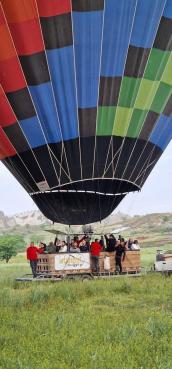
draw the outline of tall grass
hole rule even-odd
[[[172,369],[172,363],[172,278],[154,274],[132,279],[126,277],[119,279],[88,281],[84,283],[80,281],[68,281],[56,283],[48,282],[21,283],[15,281],[15,277],[22,274],[21,264],[6,265],[0,264],[0,320],[1,324],[0,337],[0,369]],[[29,268],[26,264],[24,272],[28,272]]]
[[[150,268],[153,264],[155,260],[155,257],[157,249],[160,249],[164,251],[171,250],[172,250],[172,245],[166,245],[166,244],[162,246],[146,247],[141,249],[141,263],[143,267],[145,267]]]

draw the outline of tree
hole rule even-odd
[[[22,239],[22,237],[18,236],[13,236],[7,235],[5,236],[1,236],[0,239],[0,260],[5,260],[7,264],[8,263],[12,256],[16,256],[17,254],[17,249],[20,248]]]
[[[169,221],[169,216],[165,215],[165,217],[164,215],[162,219],[163,221],[165,223]]]

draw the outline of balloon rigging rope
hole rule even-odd
[[[132,210],[135,205],[137,200],[138,192],[134,192],[129,194],[131,197],[131,198],[127,207],[126,214],[126,215],[130,215],[131,213],[131,208]],[[102,230],[101,228],[101,232],[102,234],[106,233],[106,230],[107,224],[103,221],[104,224]],[[117,212],[116,215],[117,217]]]
[[[53,158],[57,161],[60,167],[60,178],[61,176],[62,170],[68,178],[70,182],[72,182],[71,175],[62,132],[55,95],[53,83],[48,62],[47,53],[44,45],[44,51],[45,53],[52,91],[56,112],[62,139],[61,161],[59,161],[49,146],[46,133],[43,128],[38,114],[23,71],[22,66],[21,70],[25,79],[28,92],[34,108],[40,127],[40,129],[44,137],[46,144],[48,153],[58,182],[61,182],[54,163]],[[114,153],[113,140],[113,135],[111,135],[105,163],[104,172],[102,178],[104,177],[108,170],[112,164],[113,177],[114,179],[118,167],[129,126],[127,128],[126,134],[118,151]],[[76,73],[75,46],[73,24],[73,16],[71,11],[72,24],[73,46],[74,67],[75,77],[75,86],[77,106],[78,133],[79,135],[79,150],[80,160],[81,180],[83,173],[82,163],[81,142],[78,109],[78,97]],[[151,162],[152,156],[156,148],[157,142],[153,148],[147,159],[144,163],[135,181],[136,182],[142,175],[143,177],[141,183],[143,183],[148,169],[153,165],[156,159]],[[96,163],[97,130],[98,116],[99,96],[99,92],[98,92],[96,121],[93,166],[92,179],[93,181]],[[143,124],[137,137],[121,177],[118,188],[120,189],[126,171],[129,165],[131,158],[135,152],[135,148],[144,124]],[[24,132],[17,119],[15,119],[20,129],[23,134],[43,177],[48,184],[47,179],[31,146],[24,133]],[[100,79],[102,58],[103,42],[104,24],[105,6],[104,8],[102,30],[99,75],[99,86],[98,91],[100,91]],[[129,180],[130,180],[137,167],[142,156],[149,142],[149,137],[130,175]],[[15,148],[10,141],[10,143],[14,148],[19,158],[37,187],[36,182],[26,165]],[[100,183],[98,178],[99,214],[100,222],[102,215],[100,188]],[[20,61],[8,24],[6,20],[6,25],[8,29],[18,61],[21,67]],[[136,2],[128,45],[128,50],[129,48],[130,42],[135,16],[137,5],[137,0]],[[63,159],[63,152],[65,156],[68,174],[62,165]],[[163,77],[163,73],[156,90],[152,96],[152,103],[153,101],[160,83]],[[109,165],[108,161],[110,150],[112,150],[112,159]],[[149,136],[151,136],[157,126],[159,120],[158,119]],[[122,78],[124,77],[125,67],[128,53],[126,51],[126,58]],[[122,83],[121,81],[120,91],[118,97],[117,107],[120,98]],[[118,154],[119,154],[115,168],[114,167],[114,160]],[[116,195],[113,201],[111,209],[112,209],[116,199]],[[17,174],[18,170],[11,164]],[[162,133],[162,131],[157,139],[160,140]],[[35,0],[34,1],[39,15],[38,8]],[[150,57],[153,45],[151,46],[149,57]],[[97,156],[97,173],[98,171],[98,158]],[[145,71],[149,60],[148,58],[145,68]],[[135,102],[139,93],[139,88],[135,100]],[[42,33],[42,27],[40,22],[40,29]],[[85,221],[87,215],[83,214]],[[141,84],[144,78],[144,74],[141,80]],[[9,103],[4,91],[4,95]],[[84,185],[82,182],[82,187],[84,190]],[[42,38],[44,44],[44,41],[43,33]],[[157,74],[161,65],[162,61],[158,69]],[[63,199],[62,195],[62,204],[64,204]],[[147,113],[144,122],[145,122],[148,112]],[[74,188],[73,183],[71,188]],[[129,125],[132,117],[131,115]],[[72,2],[71,4],[71,10],[72,8]],[[38,15],[39,23],[40,19]],[[114,125],[115,123],[115,117],[114,119]],[[3,7],[2,9],[4,14]]]
[[[134,168],[129,178],[129,181],[132,175],[139,163],[139,161],[147,147],[148,143],[150,142],[149,139],[153,133],[156,129],[159,122],[160,115],[157,120],[155,125],[154,125],[153,129],[150,134],[144,147],[139,158],[136,163]],[[156,143],[157,144],[154,144],[151,152],[149,156],[151,155],[151,158],[155,150],[156,146],[158,146],[158,142],[159,143],[162,136],[166,129],[166,127],[164,126],[160,133],[159,137],[158,135],[158,139]],[[169,97],[168,96],[164,105],[168,102]],[[149,163],[148,164],[149,166]]]
[[[73,17],[72,4],[72,0],[70,0],[71,15],[72,33],[73,45],[73,49],[74,67],[75,85],[76,98],[77,112],[77,117],[78,129],[79,149],[80,161],[81,177],[82,180],[83,176],[82,159],[81,149],[81,145],[80,128],[79,119],[78,106],[79,108],[78,99],[78,92],[77,83],[76,70],[76,66],[75,49],[75,39],[74,32]]]
[[[144,183],[145,176],[148,168],[149,167],[157,160],[155,159],[151,164],[150,162],[153,154],[156,148],[157,145],[158,147],[158,142],[159,144],[162,137],[163,133],[165,133],[166,128],[165,125],[164,126],[160,133],[158,137],[158,139],[151,152],[149,156],[149,160],[147,165],[143,172],[144,172],[144,174],[143,178],[141,182],[141,187],[143,182]],[[139,172],[137,179],[136,177],[136,181],[142,174],[140,176],[140,173]]]
[[[153,129],[150,134],[140,155],[133,169],[131,174],[130,175],[129,180],[130,180],[134,172],[137,167],[142,156],[146,149],[149,142],[150,142],[149,139],[157,127],[158,123],[159,123],[159,119],[157,119],[156,123],[153,128]],[[152,158],[152,155],[155,149],[158,144],[158,141],[155,145],[154,143],[150,156],[151,155]],[[161,134],[162,136],[162,131]]]
[[[100,87],[101,73],[102,60],[103,50],[103,44],[104,28],[105,12],[106,4],[106,0],[104,0],[103,18],[102,23],[101,40],[100,55],[99,72],[99,79],[98,86],[97,101],[96,118],[95,135],[94,150],[93,163],[92,178],[94,178],[95,166],[96,154],[97,138],[96,133],[97,135],[97,130],[98,116],[99,98]]]
[[[10,167],[6,161],[4,165],[11,171],[10,169],[13,168],[14,172],[15,173],[17,173],[17,175],[15,174],[15,175],[18,179],[18,180],[20,183],[21,184],[26,188],[27,187],[23,184],[24,180],[23,182],[23,176],[19,169],[15,167],[13,162],[12,161],[10,157],[9,158],[8,157],[10,164]],[[31,185],[29,183],[30,190],[31,192],[34,191]],[[29,171],[28,170],[28,175],[29,173],[32,179],[35,183],[36,185],[36,183],[33,178]],[[22,164],[24,164],[22,160],[18,154],[17,155],[20,160],[21,160]],[[25,167],[26,169],[27,171],[27,167]]]
[[[6,102],[9,106],[12,111],[14,116],[15,116],[15,119],[16,123],[21,131],[27,143],[29,148],[30,148],[30,152],[31,151],[36,163],[39,168],[42,175],[44,179],[45,180],[46,180],[45,176],[41,168],[34,152],[22,128],[19,123],[17,118],[11,106],[10,105],[6,95],[3,89],[2,85],[0,85],[3,92],[3,94],[6,100]],[[10,142],[11,144],[15,149],[15,152],[16,150],[18,156],[20,155],[16,148],[16,147],[13,146],[7,135],[6,136]],[[30,173],[28,168],[27,167],[24,163],[23,161],[23,163],[25,166],[28,172]],[[35,181],[36,185],[38,184]],[[33,178],[31,174],[30,174],[32,178]],[[5,132],[4,133],[5,135]]]
[[[134,147],[132,151],[132,152],[129,158],[126,166],[122,175],[122,179],[124,176],[125,172],[127,168],[133,152],[134,151]],[[136,167],[138,162],[139,162],[140,158],[142,155],[144,150],[143,150],[132,172],[133,173]],[[142,179],[141,186],[142,184],[142,183],[145,177],[146,173],[146,169],[145,168],[144,178]],[[118,189],[118,192],[120,192],[120,187],[122,183],[123,182],[121,182]],[[114,200],[112,205],[111,210],[112,212],[112,208],[115,200]],[[146,147],[148,143],[146,141],[145,147]],[[144,164],[141,170],[142,170],[145,164],[144,162]],[[116,166],[115,170],[116,172],[117,164]],[[129,178],[130,180],[131,178],[131,174]],[[155,93],[153,97],[154,98],[156,93]],[[141,129],[140,131],[139,135],[141,133]],[[156,144],[155,146],[154,144],[154,150],[155,148]],[[138,134],[137,141],[139,136]],[[122,148],[121,146],[121,150],[122,152]],[[154,126],[154,128],[153,131],[155,128]],[[119,157],[118,160],[119,162]],[[148,164],[149,166],[149,161]],[[151,165],[153,164],[152,162]],[[152,132],[151,133],[152,135]],[[125,138],[124,139],[125,141]],[[136,146],[136,143],[135,144]],[[121,155],[121,152],[120,153]]]
[[[114,160],[120,151],[120,147],[112,157],[112,159],[109,165],[108,164],[108,168],[107,166],[106,168],[107,162],[106,160],[104,172],[102,177],[104,177],[107,172],[111,166],[112,165],[114,164]],[[111,142],[112,148],[112,153],[113,151],[113,141]],[[108,156],[107,159],[108,161]]]
[[[124,177],[125,173],[135,148],[142,130],[144,124],[141,127],[134,144],[132,150],[130,154],[126,165],[122,175],[122,179]],[[137,98],[139,95],[140,88],[142,83],[143,82],[146,69],[147,66],[149,62],[149,57],[150,57],[154,42],[154,40],[153,40],[148,59],[144,70],[144,73],[141,79],[141,83],[139,88],[137,92],[137,94],[135,98],[135,103],[137,99]],[[129,125],[125,134],[125,136],[123,139],[122,145],[121,147],[120,154],[117,161],[115,169],[115,173],[117,170],[118,164],[121,156],[122,150],[122,149],[124,145],[130,124],[132,116],[131,116],[130,120]],[[163,7],[161,15],[158,22],[156,31],[158,30],[161,20],[164,10],[165,6],[167,1],[165,2],[164,3],[164,7]],[[152,97],[152,103],[154,99],[161,81],[162,80],[159,80],[157,86],[156,90],[154,93]],[[156,75],[158,75],[159,68],[161,68],[161,62]],[[144,123],[145,121],[147,117],[148,113],[147,111],[145,118]],[[134,108],[133,106],[133,110],[134,112]],[[132,114],[133,116],[133,113]]]
[[[135,182],[142,176],[143,176],[142,180],[140,184],[140,186],[141,188],[143,184],[146,176],[147,176],[147,172],[148,168],[152,166],[156,161],[156,159],[152,162],[150,163],[152,156],[156,148],[156,147],[160,141],[162,136],[166,129],[166,127],[164,126],[160,133],[157,141],[148,157],[147,161],[146,162],[147,163],[145,168],[144,170],[145,163],[143,165],[135,181]],[[132,172],[133,173],[143,153],[143,150],[137,162],[135,167]],[[152,134],[152,133],[155,129],[157,124],[158,124],[158,119],[157,122],[153,129],[150,135]],[[144,151],[146,147],[148,143],[149,142],[146,142],[144,149]],[[131,175],[130,178],[128,179],[131,179]],[[167,99],[168,101],[168,98]]]
[[[120,99],[120,95],[122,87],[122,81],[124,76],[126,61],[127,61],[127,57],[129,49],[131,37],[132,36],[132,32],[134,24],[135,17],[137,8],[138,0],[136,0],[135,5],[133,17],[131,27],[130,34],[128,40],[128,44],[125,59],[123,70],[121,77],[121,83],[119,91],[119,93],[116,106],[118,107],[119,99]],[[112,129],[112,134],[110,140],[108,149],[105,164],[106,162],[105,167],[108,161],[109,154],[111,145],[113,145],[113,127]],[[110,165],[112,164],[114,159],[116,155],[116,152],[115,155],[110,164]],[[114,117],[114,121],[115,123],[116,112],[115,113]],[[121,27],[123,27],[122,20],[121,18]],[[104,173],[106,172],[106,166],[105,168]]]
[[[48,142],[41,124],[33,99],[31,95],[27,81],[25,75],[21,66],[20,60],[18,55],[16,47],[12,37],[8,23],[3,9],[2,4],[0,4],[0,6],[2,10],[6,23],[5,22],[6,27],[7,27],[11,42],[13,46],[15,53],[15,55],[17,59],[21,69],[21,72],[25,81],[27,88],[28,93],[32,103],[34,107],[35,112],[38,120],[41,131],[45,140],[46,145],[47,147],[47,151],[48,153],[53,166],[54,167],[53,161],[50,152]],[[40,170],[46,182],[48,183],[48,180],[47,180],[45,175],[42,170],[38,162],[37,161]],[[58,181],[58,177],[56,172],[55,173]],[[32,150],[32,149],[29,143],[30,150]]]
[[[126,137],[125,138],[124,136],[123,141],[120,148],[120,154],[118,158],[114,173],[114,177],[115,175],[115,174],[117,167],[121,154],[122,150]],[[123,175],[125,174],[126,169],[128,166],[129,160],[130,162],[130,158],[132,154],[132,152],[128,160],[127,165],[125,168]],[[115,160],[116,152],[114,156],[114,157],[109,165],[110,166],[113,162],[114,158]],[[119,102],[119,98],[121,93],[121,86],[120,89],[118,100]],[[149,59],[150,58],[148,58],[145,68],[145,70],[148,63]],[[141,134],[141,129],[140,131],[137,138],[136,142],[137,142],[140,132]],[[157,30],[158,29],[160,22],[159,22],[157,26]],[[135,99],[135,101],[139,92],[139,89]],[[164,3],[164,8],[163,8],[162,13],[163,15],[163,9],[164,11],[165,5]],[[143,80],[144,76],[144,74],[142,78]],[[128,127],[127,130],[126,135],[128,131]],[[150,54],[152,49],[151,47]],[[125,71],[125,66],[124,69]],[[122,82],[121,85],[122,87]],[[161,18],[160,19],[161,21]],[[126,65],[126,62],[125,63]],[[117,104],[118,106],[118,103]],[[131,122],[131,119],[130,120]],[[142,127],[141,128],[142,130]]]
[[[141,187],[144,182],[144,180],[147,175],[147,170],[152,167],[152,166],[156,164],[156,159],[154,160],[150,163],[150,160],[152,159],[149,158],[148,164],[146,168],[141,172],[136,179],[137,182],[139,178],[142,177],[142,179],[140,183],[140,185]]]
[[[62,168],[62,163],[58,160],[52,151],[48,143],[47,138],[44,132],[38,113],[31,94],[29,88],[28,84],[25,77],[22,67],[21,67],[21,71],[25,80],[25,81],[30,98],[34,107],[35,112],[39,123],[40,128],[44,138],[47,148],[47,152],[49,155],[52,166],[55,172],[56,177],[59,183],[59,178],[53,161],[52,156],[54,156],[59,165],[61,169],[62,170],[66,173],[63,167]],[[20,66],[22,66],[21,65],[19,57],[13,40],[10,30],[7,20],[6,21],[6,23],[13,47],[15,51],[16,56]],[[36,157],[33,151],[32,150],[31,146],[27,140],[29,146],[36,160],[40,170],[46,182],[48,183],[48,181],[45,174],[42,170]],[[5,14],[3,8],[2,9],[3,13],[5,18],[6,19]],[[47,60],[47,65],[49,71],[49,67],[48,62]],[[40,30],[42,33],[42,29],[40,25]],[[45,51],[45,44],[44,46],[44,53]],[[38,21],[39,19],[39,13],[38,15]],[[61,128],[59,125],[60,130],[61,132]],[[63,141],[63,136],[62,138],[62,143]],[[51,83],[51,79],[50,77],[50,81]],[[43,41],[44,43],[44,38]],[[46,57],[46,52],[45,55]]]
[[[39,24],[42,40],[44,46],[44,50],[46,61],[47,66],[50,79],[51,89],[54,103],[56,114],[61,136],[62,148],[61,157],[60,170],[60,174],[61,172],[62,163],[63,151],[64,151],[68,173],[69,174],[69,178],[71,177],[70,173],[69,166],[66,153],[63,136],[62,131],[61,124],[58,111],[57,104],[55,96],[54,87],[52,79],[51,71],[49,65],[48,61],[47,52],[45,45],[40,19],[38,7],[36,0],[34,0],[35,7],[37,12],[37,16]],[[53,167],[55,171],[55,172],[57,176],[57,173],[54,164],[52,159],[52,161]]]

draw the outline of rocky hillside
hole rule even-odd
[[[14,216],[8,216],[3,213],[5,212],[0,211],[0,230],[4,231],[5,230],[7,231],[14,228],[25,227],[29,226],[30,227],[43,226],[43,225],[47,226],[52,224],[53,223],[46,218],[45,218],[42,213],[38,210],[33,210],[35,211],[30,211],[13,215]],[[111,215],[103,221],[102,221],[101,225],[98,223],[93,224],[93,228],[100,228],[104,227],[111,228],[112,224],[117,224],[121,227],[124,221],[131,218],[121,213],[116,213],[118,214],[113,214]],[[58,224],[60,225],[56,226],[61,228],[59,229],[65,229],[69,227]],[[81,227],[72,227],[73,230],[76,230],[81,231]]]
[[[0,211],[0,230],[5,230],[7,231],[11,229],[11,228],[20,227],[24,227],[28,225],[31,226],[36,226],[45,225],[51,223],[38,211],[31,211],[14,215],[9,217],[4,214],[4,212]]]
[[[108,231],[113,228],[113,232],[120,233],[126,238],[130,237],[139,239],[140,244],[144,246],[156,246],[160,247],[166,244],[172,245],[172,213],[156,213],[152,214],[149,214],[142,216],[137,215],[132,217],[128,217],[123,214],[121,219],[119,218],[118,222],[114,223],[112,217],[112,223],[107,226]]]
[[[91,224],[93,231],[98,234],[113,233],[117,236],[120,234],[126,238],[130,237],[139,239],[140,244],[144,246],[161,246],[165,244],[172,244],[172,213],[158,213],[141,216],[136,215],[132,217],[119,212],[111,215],[106,219],[100,223]],[[52,238],[54,238],[54,234],[45,232],[46,229],[55,230],[59,230],[76,234],[82,232],[82,227],[76,226],[69,227],[61,224],[53,224],[48,220],[37,210],[14,215],[10,217],[7,216],[0,210],[0,234],[8,234],[6,233],[22,235],[27,242],[31,240],[39,241],[44,239],[47,243]]]

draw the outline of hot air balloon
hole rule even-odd
[[[100,220],[108,216],[130,191],[139,191],[168,144],[172,136],[172,0],[1,0],[0,15],[0,159],[26,190],[43,214],[54,222],[69,224],[84,224]]]

